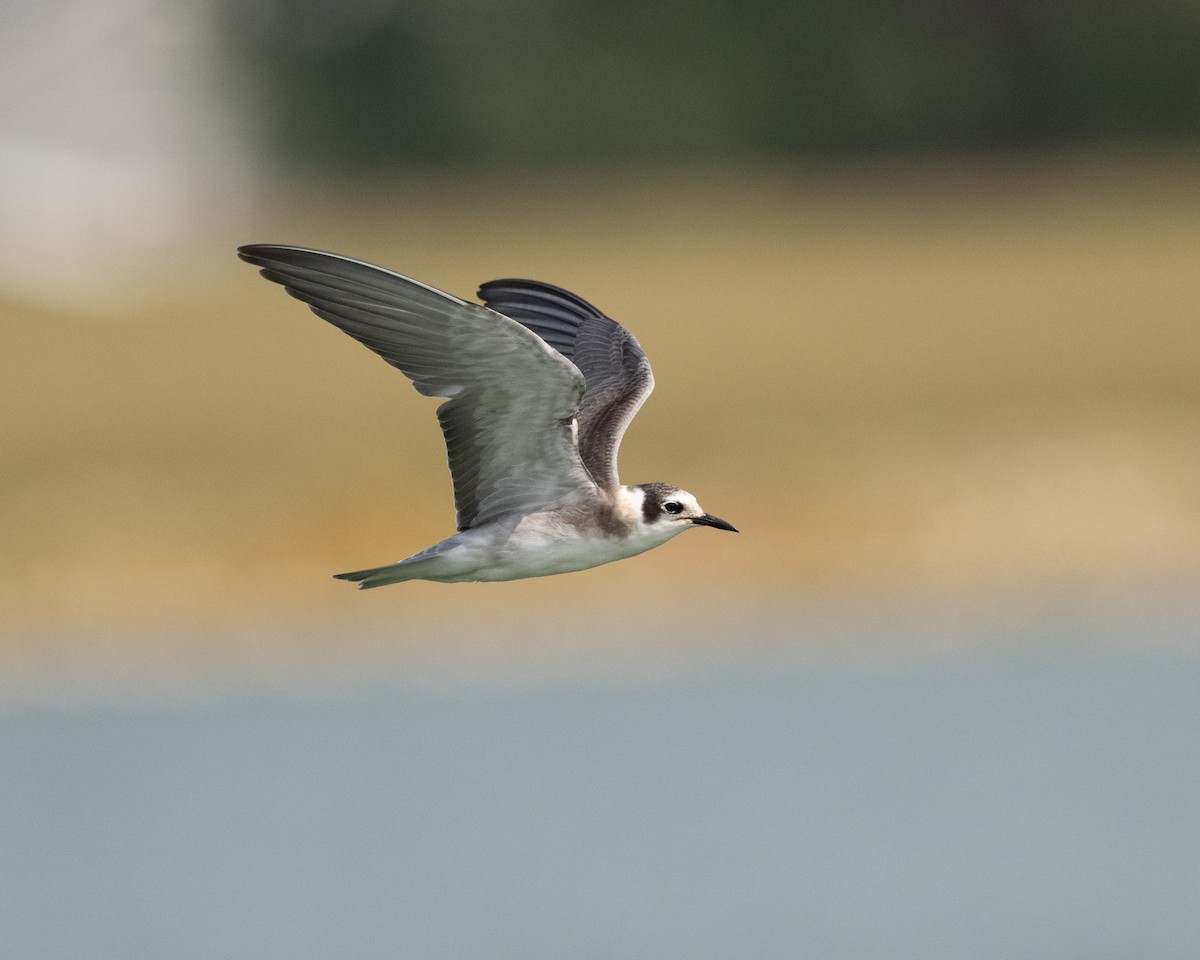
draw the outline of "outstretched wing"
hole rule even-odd
[[[579,370],[523,326],[499,314],[382,268],[333,254],[288,246],[254,245],[239,248],[239,257],[260,267],[263,276],[284,286],[288,293],[308,304],[313,312],[355,338],[409,377],[422,395],[449,398],[437,410],[447,447],[460,531],[515,512],[526,513],[553,507],[572,495],[595,488],[580,459],[571,427],[586,386]]]
[[[650,365],[640,345],[627,330],[581,298],[558,287],[530,280],[504,279],[483,283],[478,294],[487,306],[527,327],[578,367],[586,379],[586,388],[578,413],[578,446],[583,463],[597,484],[608,489],[618,485],[617,453],[624,431],[655,385]]]

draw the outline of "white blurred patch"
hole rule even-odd
[[[178,245],[225,212],[235,210],[249,194],[248,159],[231,114],[222,107],[212,7],[202,2],[112,2],[99,5],[82,0],[53,0],[49,3],[20,4],[6,11],[4,38],[0,42],[0,229],[0,296],[57,307],[87,306],[99,309],[128,299],[130,290],[159,266],[154,255]]]

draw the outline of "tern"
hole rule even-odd
[[[512,580],[578,571],[643,553],[698,525],[736,532],[731,524],[704,511],[692,494],[666,483],[620,484],[616,452],[627,427],[654,387],[648,358],[630,332],[583,299],[551,284],[519,279],[494,280],[479,287],[480,306],[376,265],[334,254],[292,246],[256,244],[238,248],[239,256],[311,308],[314,313],[356,339],[407,376],[421,395],[446,399],[437,410],[448,453],[457,517],[457,533],[396,563],[335,575],[364,589],[410,580],[447,582]]]

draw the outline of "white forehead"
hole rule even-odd
[[[694,512],[701,513],[703,512],[699,506],[698,502],[694,496],[686,491],[678,490],[665,499],[679,502],[683,506],[685,514]]]

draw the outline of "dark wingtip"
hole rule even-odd
[[[242,261],[261,266],[277,260],[280,252],[295,248],[275,244],[248,244],[237,247],[237,255]]]

